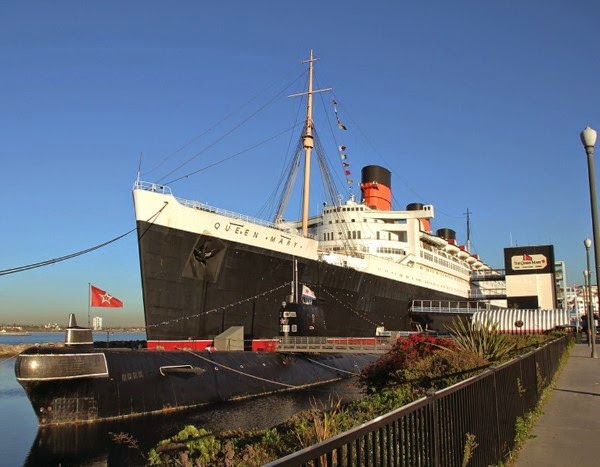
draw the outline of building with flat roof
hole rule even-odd
[[[97,331],[102,330],[102,317],[99,317],[97,316],[93,318],[92,325],[93,330]]]

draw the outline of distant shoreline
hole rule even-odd
[[[14,344],[4,344],[0,343],[0,359],[9,359],[13,358],[17,356],[27,348],[35,346],[35,344],[28,343]]]

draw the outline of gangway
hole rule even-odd
[[[486,269],[480,270],[476,269],[471,272],[471,279],[473,282],[492,281],[505,281],[506,277],[505,269]]]
[[[475,301],[455,301],[433,300],[413,300],[411,307],[411,313],[429,313],[464,314],[472,315],[476,312],[483,311],[488,311],[498,307],[494,307],[487,303]]]
[[[507,298],[506,293],[506,274],[504,269],[486,269],[484,270],[473,270],[471,273],[471,290],[469,294],[469,299],[478,301],[483,300],[504,300]]]
[[[506,291],[506,287],[500,287],[502,288],[479,289],[469,291],[469,299],[477,301],[490,300],[503,300],[507,298]]]

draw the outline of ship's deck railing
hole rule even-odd
[[[197,201],[189,200],[175,196],[175,199],[184,206],[195,209],[213,213],[234,219],[237,219],[242,221],[260,225],[278,230],[290,235],[301,236],[301,232],[290,229],[282,229],[279,225],[272,222],[250,216],[216,207]],[[140,189],[165,194],[172,195],[171,189],[167,186],[150,182],[136,181],[134,185],[134,189]]]
[[[184,206],[195,209],[209,212],[224,216],[226,217],[264,226],[282,231],[285,231],[274,223],[261,219],[235,212],[211,206],[207,204],[196,201],[183,199],[183,198],[176,197],[177,201]],[[292,231],[286,231],[285,232],[292,235],[299,235],[299,233]]]
[[[285,337],[278,337],[279,341],[277,347],[277,352],[306,353],[384,353],[390,350],[393,344],[393,340],[389,337],[326,337],[306,336],[302,337],[298,336],[287,336]]]
[[[471,314],[480,311],[486,311],[492,308],[489,304],[478,302],[456,301],[434,300],[413,300],[411,307],[411,311],[414,313],[448,313]]]
[[[164,185],[151,182],[147,182],[139,180],[136,180],[134,184],[134,189],[139,189],[147,191],[155,192],[163,194],[167,194],[171,195],[172,193],[170,187]]]

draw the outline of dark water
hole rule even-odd
[[[82,426],[38,429],[37,420],[24,391],[14,377],[14,358],[0,362],[0,466],[109,466],[144,465],[143,455],[160,440],[176,433],[187,424],[194,424],[218,432],[231,429],[268,428],[286,420],[299,411],[310,408],[312,404],[327,403],[332,394],[345,400],[351,400],[359,397],[359,391],[350,381],[344,381],[301,392],[287,393],[241,401],[219,404],[199,409],[166,415],[142,417],[126,421],[99,423]],[[62,341],[63,335],[50,333],[27,336],[4,336],[0,343],[37,343]],[[110,335],[110,340],[132,340],[145,339],[140,334]],[[138,445],[139,449],[114,441],[123,432]],[[94,340],[104,340],[107,334],[95,333]]]

